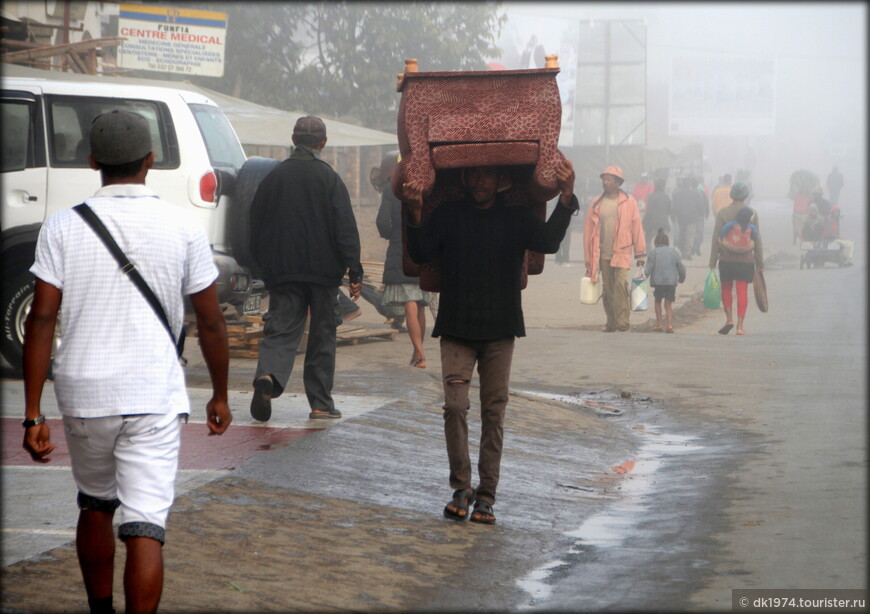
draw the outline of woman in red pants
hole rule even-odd
[[[763,251],[757,212],[745,206],[745,200],[750,193],[747,185],[736,181],[729,192],[733,202],[718,212],[712,239],[710,262],[710,268],[714,268],[718,262],[723,307],[726,315],[726,324],[719,330],[719,334],[728,334],[734,326],[733,313],[733,290],[736,286],[737,300],[737,335],[746,335],[744,320],[748,304],[748,285],[752,282],[756,268],[763,272]]]

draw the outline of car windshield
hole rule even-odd
[[[220,109],[214,106],[205,104],[191,104],[190,106],[205,142],[212,167],[227,167],[238,169],[244,164],[246,158],[243,150],[230,124]]]

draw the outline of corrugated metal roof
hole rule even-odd
[[[195,92],[207,97],[220,106],[233,126],[242,143],[246,145],[290,146],[292,129],[298,117],[311,113],[304,111],[286,111],[258,104],[183,82],[125,77],[99,76],[57,71],[48,71],[12,64],[2,64],[2,72],[4,76],[43,78],[68,81],[98,81],[102,83],[116,82],[144,86],[166,87]],[[347,147],[381,145],[397,145],[396,135],[322,117],[327,129],[328,145],[335,147]]]
[[[299,117],[310,114],[304,111],[286,111],[261,105],[202,88],[198,88],[217,103],[228,117],[243,143],[247,144],[287,146],[291,144],[292,129]],[[340,146],[397,145],[398,140],[396,135],[322,117],[327,129],[328,146]]]

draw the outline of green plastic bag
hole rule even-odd
[[[704,306],[709,309],[719,309],[721,305],[721,291],[719,279],[716,270],[711,268],[709,273],[706,279],[703,296]]]

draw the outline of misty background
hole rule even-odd
[[[221,77],[188,76],[197,85],[267,106],[306,112],[394,134],[397,108],[396,75],[404,69],[404,58],[417,58],[421,71],[492,70],[540,67],[545,54],[558,54],[563,111],[560,149],[572,160],[588,190],[599,189],[597,174],[606,163],[624,164],[629,190],[643,172],[653,172],[660,165],[670,166],[671,176],[692,173],[712,188],[723,174],[749,170],[756,198],[777,199],[789,206],[789,176],[800,168],[814,173],[821,187],[834,165],[846,178],[839,205],[853,223],[863,220],[866,158],[866,4],[859,2],[829,3],[665,3],[383,2],[379,3],[223,2],[184,2],[183,7],[227,12],[227,37],[224,73]],[[179,2],[141,0],[142,5],[183,6]],[[181,79],[177,74],[153,73],[133,76]]]
[[[742,167],[751,171],[756,196],[764,198],[784,198],[788,191],[788,178],[795,169],[804,168],[816,173],[823,184],[832,166],[838,166],[847,181],[840,200],[844,213],[862,213],[864,209],[866,154],[866,46],[867,6],[862,3],[651,3],[621,4],[575,3],[505,3],[509,23],[539,15],[564,20],[611,20],[642,19],[647,27],[647,135],[669,135],[672,62],[689,58],[753,59],[773,62],[773,130],[771,134],[726,135],[703,133],[683,137],[700,142],[714,178]]]

